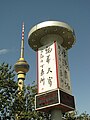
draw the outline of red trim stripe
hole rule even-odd
[[[58,61],[57,52],[56,45],[56,41],[54,41],[55,50],[55,54],[56,66],[56,74],[57,84],[57,88],[59,88],[59,84],[58,75]]]
[[[37,61],[36,59],[37,71],[36,70],[37,77],[37,93],[39,93],[39,77],[38,72],[39,74],[38,69],[38,49],[37,52],[36,51],[37,54],[36,55],[37,59],[36,57]]]

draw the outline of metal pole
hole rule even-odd
[[[53,109],[51,112],[51,120],[62,120],[62,111],[58,109]]]

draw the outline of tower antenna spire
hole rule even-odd
[[[22,34],[21,47],[21,56],[19,57],[24,58],[24,21],[22,24]]]

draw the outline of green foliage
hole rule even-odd
[[[20,95],[18,93],[19,91],[17,89],[17,83],[15,80],[14,82],[15,76],[14,70],[12,70],[12,67],[7,64],[3,63],[1,64],[0,65],[0,114],[1,114],[0,116],[4,118],[6,120],[10,119],[11,120],[15,120],[15,117],[18,116],[18,120],[50,120],[50,118],[51,114],[46,113],[37,111],[35,111],[35,96],[37,92],[37,86],[36,86],[34,81],[31,86],[27,85],[29,86],[24,86],[24,88]],[[64,114],[63,120],[90,120],[90,115],[85,112],[79,115],[78,115],[76,111],[72,111],[74,112],[69,112]]]
[[[21,95],[18,95],[18,91],[19,92],[17,89],[18,85],[17,87],[17,83],[15,80],[14,82],[15,76],[14,70],[12,70],[12,67],[7,64],[3,63],[1,64],[0,65],[0,114],[1,114],[0,116],[4,118],[5,119],[11,119],[13,120],[18,114],[18,119],[20,120],[24,119],[25,120],[25,119],[34,120],[45,120],[42,118],[45,118],[46,119],[48,115],[45,115],[45,114],[41,112],[35,111],[35,95],[37,91],[37,87],[34,82],[33,82],[31,86],[24,86],[24,90],[22,92],[21,90]]]
[[[7,64],[3,63],[1,64],[0,65],[0,110],[1,116],[5,116],[10,115],[11,111],[11,108],[12,104],[15,94],[16,88],[17,90],[17,85],[15,81],[14,80],[15,77],[14,70],[12,70],[12,67]]]
[[[88,114],[87,114],[86,110],[85,112],[81,114],[78,116],[77,115],[77,120],[90,120],[90,115]]]
[[[79,115],[78,116],[78,112],[76,111],[73,111],[65,113],[64,118],[63,120],[90,120],[90,115],[86,113],[86,111],[83,113]]]
[[[77,112],[78,111],[73,111],[65,113],[64,118],[63,120],[76,120]]]
[[[15,108],[13,110],[14,114],[18,115],[19,119],[20,120],[24,119],[25,120],[25,119],[32,120],[49,120],[48,115],[44,114],[46,113],[35,111],[35,97],[37,90],[37,86],[34,84],[30,85],[32,86],[26,86],[25,85],[24,90],[21,95],[17,96],[17,98],[16,98],[12,107]]]

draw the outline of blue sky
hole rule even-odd
[[[29,47],[28,42],[28,35],[30,28],[39,23],[43,21],[50,20],[55,20],[62,21],[67,23],[74,28],[74,29],[76,36],[76,44],[69,51],[69,62],[71,77],[73,95],[75,96],[76,102],[76,109],[81,113],[85,111],[90,114],[90,63],[90,14],[90,0],[37,0],[39,1],[33,0],[0,0],[0,63],[4,62],[8,63],[13,66],[19,58],[20,56],[21,33],[22,24],[23,20],[25,24],[25,58],[27,62],[28,62],[30,66],[30,70],[27,74],[25,82],[25,84],[31,84],[32,80],[36,80],[36,53]]]

